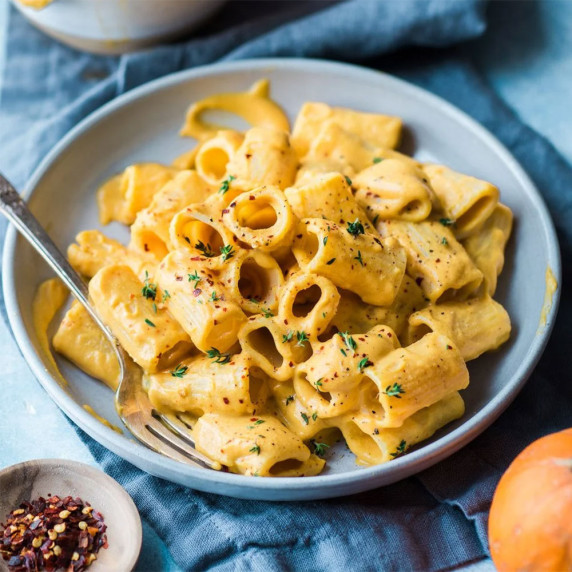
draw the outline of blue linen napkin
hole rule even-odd
[[[221,59],[281,55],[325,57],[361,62],[393,73],[437,93],[468,112],[497,135],[520,160],[543,193],[556,222],[563,251],[565,280],[569,278],[566,260],[571,260],[572,232],[565,222],[570,219],[572,170],[546,141],[520,122],[481,80],[467,59],[446,47],[484,32],[484,4],[476,0],[412,0],[375,2],[355,0],[341,3],[231,3],[201,35],[192,41],[116,58],[85,55],[63,47],[35,32],[16,13],[11,13],[8,60],[0,118],[0,140],[12,139],[12,146],[0,148],[0,167],[20,188],[44,154],[76,122],[108,100],[141,83],[167,73]],[[560,316],[546,354],[518,399],[492,427],[457,454],[423,473],[391,486],[346,498],[304,503],[272,503],[238,500],[192,491],[145,474],[100,446],[74,425],[102,467],[129,491],[143,516],[153,524],[183,569],[258,570],[306,569],[392,569],[438,570],[477,560],[487,554],[486,519],[494,487],[509,462],[530,440],[568,425],[572,403],[572,386],[566,383],[567,375],[565,318],[570,316],[572,298],[562,291]],[[394,51],[405,46],[408,50],[395,55]]]

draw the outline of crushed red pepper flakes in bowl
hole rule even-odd
[[[53,571],[80,572],[84,570],[95,560],[100,549],[108,547],[106,532],[107,527],[102,514],[97,511],[88,503],[79,498],[53,496],[49,495],[47,499],[40,497],[36,500],[23,502],[6,517],[6,524],[0,524],[0,553],[11,571],[18,572]]]

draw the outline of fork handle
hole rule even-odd
[[[73,268],[65,256],[55,244],[31,212],[15,188],[0,173],[0,210],[47,262],[76,298],[84,307],[114,345],[116,343],[111,333],[93,308],[89,300],[89,293],[87,285]]]

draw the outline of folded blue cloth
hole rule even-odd
[[[0,169],[21,188],[38,162],[66,131],[91,111],[122,92],[164,74],[221,59],[290,55],[334,58],[360,62],[389,71],[438,94],[465,110],[497,135],[520,160],[543,193],[555,219],[562,244],[565,275],[571,258],[572,232],[569,225],[572,196],[572,170],[547,142],[520,122],[481,80],[468,61],[444,47],[477,36],[484,31],[484,4],[477,0],[422,0],[380,1],[354,0],[341,3],[231,2],[198,39],[117,58],[92,56],[69,50],[35,32],[16,13],[11,13],[8,57],[0,116],[0,140],[13,142],[0,148]],[[563,291],[560,316],[547,351],[528,384],[508,411],[487,431],[454,456],[412,478],[382,489],[345,498],[303,503],[272,503],[238,500],[197,492],[151,477],[112,454],[74,426],[101,466],[130,492],[142,514],[164,540],[183,569],[258,570],[307,569],[350,570],[397,569],[434,570],[449,568],[484,557],[487,553],[486,524],[488,510],[496,482],[512,458],[534,438],[569,425],[572,395],[567,379],[565,316],[569,316],[571,297]],[[408,46],[407,52],[382,56]]]

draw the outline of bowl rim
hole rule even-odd
[[[120,436],[89,415],[49,374],[28,338],[22,318],[19,314],[15,284],[14,259],[17,237],[16,229],[10,224],[6,237],[2,267],[4,296],[10,324],[20,350],[40,383],[64,413],[85,429],[90,436],[110,450],[138,466],[138,462],[152,463],[154,470],[144,469],[149,473],[171,480],[174,473],[179,483],[192,481],[191,487],[236,497],[275,500],[292,500],[326,498],[348,494],[336,490],[344,486],[354,493],[385,485],[419,472],[456,452],[492,424],[514,399],[536,366],[546,346],[555,322],[561,291],[561,268],[560,253],[555,229],[544,200],[526,172],[503,144],[488,130],[454,105],[424,89],[389,74],[355,65],[316,59],[284,58],[268,58],[216,63],[178,72],[152,80],[110,101],[90,114],[69,131],[41,162],[26,185],[22,195],[28,200],[44,175],[63,152],[78,138],[110,113],[128,106],[137,99],[192,80],[233,72],[258,70],[262,73],[267,69],[319,72],[324,70],[360,80],[390,84],[418,100],[437,108],[477,136],[499,156],[519,181],[535,208],[548,242],[547,265],[551,268],[558,285],[546,318],[545,326],[539,329],[523,360],[502,389],[482,408],[458,427],[430,443],[388,463],[372,466],[356,471],[292,479],[287,476],[263,479],[187,466],[167,458],[124,436]],[[396,478],[382,478],[389,468]]]
[[[130,529],[129,544],[133,553],[128,562],[128,570],[133,570],[138,560],[141,551],[143,535],[141,517],[138,509],[129,493],[112,477],[100,469],[92,465],[78,461],[61,458],[42,458],[28,460],[11,465],[0,470],[0,481],[14,472],[26,467],[35,468],[39,467],[41,471],[56,467],[63,468],[73,474],[76,483],[81,483],[86,475],[90,477],[104,488],[112,489],[118,494],[122,507],[123,514],[127,510],[133,515],[134,528]],[[6,515],[0,515],[1,520]]]

